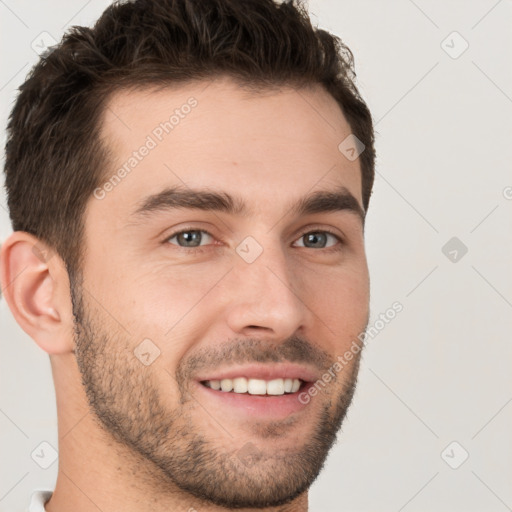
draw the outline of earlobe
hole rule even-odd
[[[69,291],[69,282],[65,266],[60,257],[45,244],[29,233],[16,231],[2,245],[0,256],[0,279],[3,296],[18,324],[43,350],[50,354],[62,354],[73,351],[72,327],[73,323],[72,309]]]

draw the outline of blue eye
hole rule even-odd
[[[334,246],[336,245],[336,242],[340,242],[341,240],[338,236],[331,233],[327,231],[314,231],[303,234],[298,240],[307,240],[306,243],[311,245],[300,245],[300,247],[322,249]],[[327,245],[329,236],[334,239],[334,243]]]
[[[173,234],[164,241],[188,252],[204,252],[205,246],[214,245],[215,238],[209,232],[199,229],[184,229]],[[303,233],[297,240],[293,246],[311,249],[340,250],[343,245],[343,241],[338,235],[326,230],[317,230]],[[303,240],[302,244],[298,243]]]
[[[201,246],[201,243],[204,239],[204,235],[213,239],[213,236],[209,233],[203,230],[184,230],[172,235],[166,240],[169,242],[175,238],[178,243],[172,245],[177,245],[184,248],[192,248]]]

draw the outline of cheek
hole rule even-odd
[[[326,339],[331,339],[336,352],[340,351],[340,345],[349,345],[366,327],[369,311],[369,281],[366,266],[362,265],[356,272],[346,269],[324,275],[323,277],[311,276],[304,285],[310,290],[306,295],[308,299],[308,305],[318,318],[318,327],[324,330]]]
[[[119,274],[116,280],[116,288],[115,299],[111,289],[105,291],[109,301],[115,301],[115,315],[129,333],[134,346],[149,338],[161,352],[159,359],[172,368],[173,362],[178,361],[194,342],[204,336],[211,322],[207,312],[213,307],[210,301],[210,296],[214,296],[213,289],[224,273],[223,269],[211,268],[207,271],[201,268],[171,267],[167,265],[155,265],[149,270],[142,265],[130,277]]]

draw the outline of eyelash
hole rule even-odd
[[[315,229],[313,228],[303,232],[296,240],[298,240],[308,234],[315,233],[326,233],[331,235],[338,240],[339,243],[331,247],[320,249],[315,249],[318,251],[328,252],[327,253],[340,251],[345,244],[344,240],[335,232],[325,228],[319,229]],[[212,246],[200,246],[187,248],[174,244],[169,244],[174,246],[179,250],[187,254],[194,253],[203,253],[208,250],[212,250]],[[215,237],[209,232],[205,230],[191,227],[192,228],[186,228],[176,232],[165,238],[164,243],[169,243],[170,240],[183,233],[198,231],[198,232],[205,233],[215,239]],[[304,249],[309,249],[306,247],[300,247]]]

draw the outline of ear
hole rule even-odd
[[[64,263],[57,253],[31,234],[21,231],[16,231],[2,244],[0,255],[0,281],[3,295],[12,313],[20,327],[48,354],[63,354],[74,350],[73,329],[73,317],[68,274]]]

